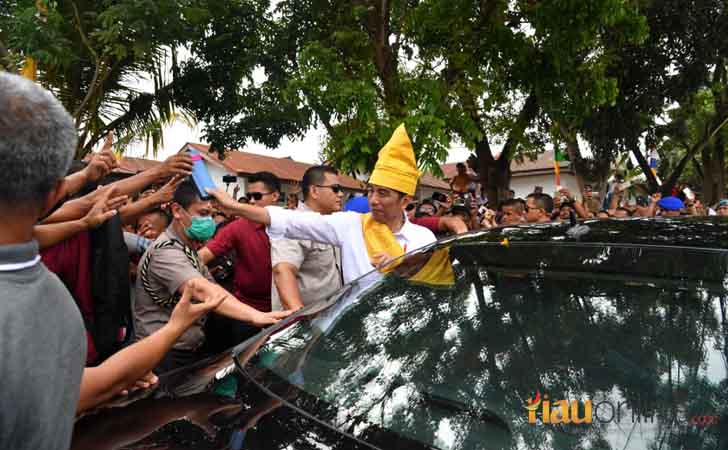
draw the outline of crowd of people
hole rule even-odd
[[[655,196],[630,205],[617,188],[603,210],[587,185],[579,201],[565,188],[553,197],[537,191],[520,200],[511,190],[508,199],[494,206],[475,195],[476,187],[459,166],[451,195],[437,193],[429,199],[413,201],[420,173],[406,128],[401,125],[383,147],[368,183],[367,195],[347,200],[336,168],[324,165],[310,167],[302,178],[300,196],[288,195],[287,208],[277,207],[282,197],[281,180],[267,171],[250,176],[244,200],[216,188],[202,193],[190,177],[194,163],[188,154],[175,154],[157,167],[117,181],[112,176],[117,164],[111,134],[100,150],[84,163],[72,162],[78,139],[74,121],[50,92],[21,77],[0,72],[0,170],[8,176],[0,193],[0,288],[4,294],[0,309],[2,409],[0,416],[0,448],[27,449],[67,449],[75,416],[116,396],[157,383],[157,376],[231,347],[298,310],[329,295],[353,280],[375,281],[394,268],[403,254],[436,242],[437,236],[496,226],[629,216],[641,217],[710,214],[698,200]],[[728,199],[715,206],[715,214],[728,215]]]
[[[604,202],[599,201],[590,184],[585,184],[579,199],[566,187],[560,187],[552,196],[543,192],[539,186],[534,186],[534,190],[524,198],[516,198],[513,190],[508,191],[505,200],[497,203],[488,201],[484,196],[480,196],[476,185],[469,176],[466,190],[454,189],[450,195],[436,192],[429,198],[409,204],[406,209],[409,218],[414,221],[431,217],[458,217],[469,231],[504,226],[510,226],[531,223],[555,223],[589,219],[673,217],[688,216],[728,216],[728,199],[722,199],[714,205],[707,206],[688,189],[674,189],[670,196],[663,197],[660,192],[649,195],[636,195],[633,200],[615,183]],[[460,163],[457,170],[464,172],[464,164]]]

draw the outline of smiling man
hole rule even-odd
[[[390,262],[407,252],[433,243],[436,239],[433,233],[425,228],[410,223],[404,211],[415,192],[419,175],[411,142],[403,124],[394,133],[389,142],[379,151],[379,157],[369,181],[368,196],[371,213],[364,214],[347,212],[322,215],[312,212],[293,211],[270,207],[264,208],[238,204],[222,190],[211,191],[223,207],[236,214],[266,225],[271,238],[307,239],[341,247],[343,277],[346,284],[379,268],[381,272],[373,272],[366,282],[372,282],[381,277],[381,273],[395,268]]]

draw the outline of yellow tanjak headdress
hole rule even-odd
[[[379,152],[377,162],[369,181],[372,184],[388,188],[410,195],[414,195],[416,191],[417,182],[420,175],[415,159],[413,147],[403,123],[394,132],[390,139]]]

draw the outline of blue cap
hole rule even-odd
[[[355,197],[349,200],[344,207],[344,211],[351,211],[361,213],[366,213],[370,212],[370,210],[368,202],[368,198],[364,196],[358,196],[360,197]]]
[[[728,206],[728,199],[723,199],[719,201],[716,207],[717,208]]]
[[[669,196],[661,199],[658,203],[658,206],[662,209],[670,211],[680,210],[684,207],[684,203],[678,198],[673,196]]]

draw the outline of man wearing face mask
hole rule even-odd
[[[135,289],[136,295],[133,307],[136,334],[139,339],[149,336],[168,322],[173,308],[187,284],[193,279],[206,296],[226,299],[213,311],[219,315],[258,327],[262,327],[274,323],[280,318],[286,316],[286,312],[264,313],[236,300],[233,295],[215,283],[207,268],[196,252],[215,233],[216,225],[211,215],[212,209],[210,201],[200,199],[194,184],[185,180],[175,191],[172,206],[173,221],[145,253],[140,261]],[[157,368],[162,372],[186,365],[206,355],[205,334],[203,329],[204,319],[200,319],[183,334]]]

